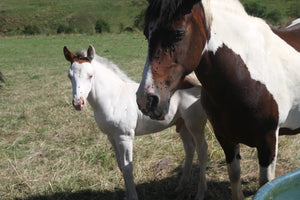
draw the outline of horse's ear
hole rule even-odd
[[[94,58],[95,54],[95,50],[93,46],[91,45],[89,45],[89,47],[87,51],[87,57],[91,62]]]
[[[75,57],[73,53],[69,51],[67,47],[65,46],[63,49],[64,55],[66,59],[67,60],[71,62],[73,62],[74,57]]]

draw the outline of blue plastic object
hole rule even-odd
[[[278,177],[271,181],[266,184],[260,189],[258,191],[254,197],[253,200],[300,200],[300,169],[298,169]]]

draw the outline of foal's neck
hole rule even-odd
[[[121,79],[115,72],[108,67],[101,63],[97,61],[93,61],[92,66],[93,64],[94,72],[94,77],[91,90],[88,97],[88,100],[92,107],[106,106],[105,104],[121,93],[123,91],[119,89],[126,83],[126,82]]]
[[[93,64],[95,76],[95,80],[94,80],[96,84],[98,83],[100,88],[104,89],[101,87],[106,87],[110,88],[115,86],[117,85],[121,85],[125,83],[125,81],[121,79],[121,77],[117,74],[108,66],[100,62],[96,61],[95,61],[91,64]]]

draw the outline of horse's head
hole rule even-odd
[[[71,62],[71,65],[68,72],[68,76],[70,79],[72,84],[73,92],[73,105],[76,110],[81,110],[85,107],[86,100],[91,90],[93,82],[93,77],[94,73],[93,71],[92,64],[91,64],[94,58],[95,53],[95,49],[90,45],[87,51],[87,55],[84,54],[86,53],[79,53],[75,55],[66,48],[68,47],[64,47],[63,51],[66,59]]]
[[[185,76],[193,71],[199,65],[204,47],[205,48],[207,37],[203,7],[200,0],[166,0],[162,1],[156,0],[149,0],[149,6],[146,13],[145,28],[144,33],[148,41],[148,55],[144,69],[142,81],[137,92],[137,102],[142,112],[154,119],[163,119],[168,112],[170,96],[179,88]]]

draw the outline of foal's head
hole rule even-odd
[[[163,119],[168,111],[170,98],[174,92],[182,83],[185,76],[193,71],[200,63],[202,52],[205,47],[207,36],[205,26],[205,20],[203,8],[200,0],[149,0],[149,5],[146,14],[145,26],[144,33],[148,41],[148,57],[144,68],[143,77],[137,93],[137,103],[144,114],[156,119]]]
[[[68,47],[64,47],[63,51],[66,59],[71,62],[71,65],[68,72],[68,76],[71,81],[73,90],[73,105],[76,110],[81,110],[85,107],[86,100],[92,87],[93,79],[94,72],[91,64],[94,58],[95,52],[95,48],[90,45],[87,51],[87,55],[84,54],[86,53],[79,53],[75,55],[66,48]]]

